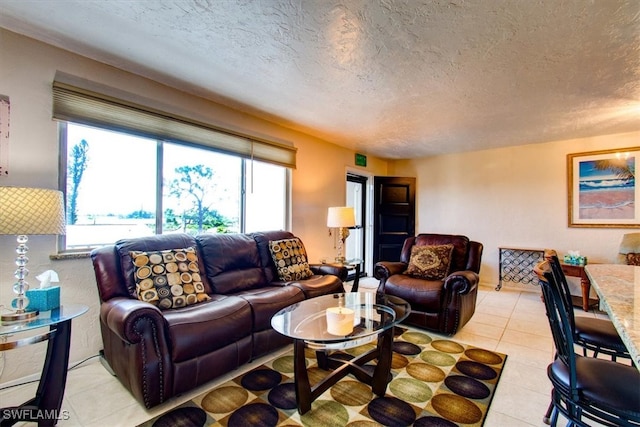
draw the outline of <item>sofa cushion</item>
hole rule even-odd
[[[207,279],[216,294],[231,294],[244,290],[257,288],[267,284],[256,243],[252,236],[245,234],[234,233],[230,234],[201,234],[195,237],[202,254],[201,260],[205,267]]]
[[[386,282],[385,287],[385,294],[396,296],[411,302],[411,310],[417,312],[436,313],[440,313],[442,309],[443,299],[443,286],[444,282],[441,280],[426,280],[402,274],[397,274],[389,277]]]
[[[419,246],[440,245],[451,244],[454,246],[451,261],[450,272],[466,270],[469,252],[470,242],[468,237],[460,235],[438,234],[431,234],[421,233],[411,240],[413,241],[412,245]],[[410,248],[406,252],[406,259],[405,256],[405,251],[403,246],[403,252],[400,261],[408,263],[410,258]],[[408,243],[411,239],[407,239],[404,243]]]
[[[640,253],[627,253],[626,255],[626,259],[627,265],[640,266]]]
[[[429,280],[441,280],[445,278],[449,272],[453,247],[452,243],[443,245],[412,246],[410,260],[405,274]]]
[[[177,233],[175,234],[166,234],[156,235],[138,238],[124,239],[117,241],[114,246],[117,262],[116,266],[120,269],[122,277],[128,293],[132,298],[137,298],[135,278],[134,277],[134,265],[131,259],[130,251],[155,251],[168,250],[176,248],[196,247],[196,242],[193,236],[183,233]],[[200,274],[202,277],[206,293],[211,294],[211,289],[205,277],[205,271],[202,263],[203,259],[201,252],[197,249],[200,261]]]
[[[278,274],[280,281],[287,281],[302,280],[314,276],[309,267],[305,249],[301,240],[298,237],[294,238],[271,241],[269,246],[272,257],[277,269]]]
[[[300,288],[292,286],[269,286],[264,288],[240,292],[234,295],[247,301],[251,307],[253,319],[253,332],[256,332],[271,329],[271,320],[274,314],[284,308],[296,303],[304,300],[305,296]]]
[[[250,304],[243,299],[233,296],[213,295],[211,301],[175,310],[170,310],[163,312],[169,332],[171,347],[171,358],[175,363],[203,356],[226,346],[240,341],[245,337],[250,336],[252,331],[252,316]]]
[[[269,247],[271,241],[286,239],[295,237],[291,232],[280,230],[271,230],[273,231],[255,232],[251,234],[251,235],[256,241],[260,258],[264,271],[266,282],[269,283],[279,280],[277,271]]]
[[[131,251],[130,255],[134,266],[134,274],[138,299],[155,305],[162,309],[178,308],[211,299],[206,293],[200,273],[198,258],[194,247],[157,251]]]

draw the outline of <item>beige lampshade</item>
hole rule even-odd
[[[56,235],[65,234],[65,214],[63,196],[62,192],[55,190],[34,188],[12,187],[0,187],[0,235]]]
[[[353,207],[329,207],[328,210],[327,223],[327,227],[333,228],[352,227],[356,225],[355,220],[355,213]]]

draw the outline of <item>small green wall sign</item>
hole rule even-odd
[[[366,156],[362,154],[356,153],[355,156],[355,165],[360,166],[367,166],[367,158]]]

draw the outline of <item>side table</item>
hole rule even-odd
[[[576,277],[581,279],[581,297],[572,296],[572,302],[574,306],[581,306],[584,311],[589,311],[590,306],[598,304],[598,300],[589,298],[591,286],[590,280],[585,271],[585,265],[564,264],[561,260],[560,264],[565,276]]]
[[[358,292],[360,275],[361,271],[361,266],[364,260],[358,259],[353,259],[349,260],[345,260],[344,262],[340,262],[336,261],[328,264],[335,265],[341,267],[345,267],[348,269],[355,269],[355,274],[351,290],[351,292]]]
[[[0,408],[0,426],[10,426],[22,421],[37,422],[39,426],[46,426],[55,425],[62,415],[60,412],[66,383],[71,337],[71,323],[72,319],[88,312],[88,307],[80,304],[66,304],[53,310],[42,312],[31,321],[21,322],[1,322],[0,327],[0,336],[7,337],[49,326],[49,331],[28,337],[0,343],[0,351],[5,351],[48,340],[48,344],[43,368],[35,397],[19,406],[14,407]]]
[[[537,283],[535,274],[533,274],[533,268],[543,257],[544,253],[544,249],[530,248],[499,247],[499,281],[495,290],[498,291],[502,288],[504,281],[526,284],[533,284]],[[584,311],[588,311],[591,306],[597,304],[598,300],[589,298],[591,284],[585,270],[583,265],[566,264],[561,261],[562,270],[566,276],[581,278],[581,297],[577,296],[572,296],[572,305],[582,307]]]

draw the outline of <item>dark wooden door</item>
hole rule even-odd
[[[374,204],[373,263],[380,261],[399,261],[402,247],[405,239],[415,235],[415,177],[374,177]]]

